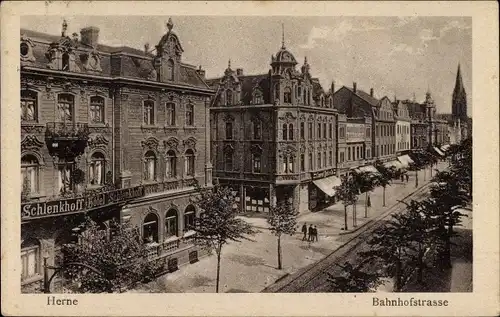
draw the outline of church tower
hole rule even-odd
[[[458,64],[458,68],[457,73],[455,85],[452,98],[452,117],[454,122],[457,126],[458,131],[454,132],[457,134],[457,140],[459,143],[461,139],[467,137],[467,126],[468,122],[467,109],[467,104],[466,93],[464,87],[461,73],[460,64]]]

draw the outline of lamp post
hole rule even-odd
[[[44,293],[50,293],[49,284],[49,274],[48,269],[49,271],[48,262],[47,264],[49,256],[46,250],[43,255],[44,276],[43,283],[43,289]]]

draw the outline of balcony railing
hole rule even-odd
[[[194,179],[187,179],[185,180],[176,180],[160,182],[149,184],[144,185],[145,196],[146,195],[147,195],[161,192],[175,190],[183,188],[195,186],[198,180]]]
[[[86,123],[65,122],[49,122],[46,126],[45,136],[47,147],[51,156],[74,158],[83,154],[88,143],[89,135],[90,134],[88,126]]]

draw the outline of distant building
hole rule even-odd
[[[229,64],[222,77],[207,80],[209,84],[217,91],[211,105],[212,157],[214,164],[214,175],[220,183],[231,186],[238,195],[240,209],[244,212],[267,212],[270,206],[284,199],[291,199],[299,210],[315,209],[323,201],[333,195],[333,185],[336,180],[336,139],[337,111],[333,107],[333,83],[330,91],[325,92],[317,80],[311,76],[309,63],[306,58],[299,70],[295,69],[298,63],[292,53],[282,43],[282,47],[271,58],[270,69],[266,74],[246,75],[241,68],[233,70]]]
[[[20,48],[21,70],[21,174],[23,185],[21,212],[21,284],[28,292],[39,287],[42,277],[42,256],[47,257],[49,266],[60,263],[62,245],[71,241],[84,212],[93,218],[107,231],[111,219],[130,223],[137,227],[143,240],[150,248],[151,258],[165,260],[165,266],[173,267],[189,261],[197,249],[189,238],[188,226],[200,212],[189,200],[196,193],[194,185],[198,183],[203,187],[211,187],[212,171],[210,161],[209,100],[214,91],[204,82],[204,71],[182,62],[183,49],[179,38],[173,31],[173,22],[169,20],[166,32],[159,41],[154,55],[147,46],[144,51],[126,47],[110,47],[99,43],[99,27],[87,27],[70,37],[66,34],[67,25],[64,21],[61,35],[50,35],[28,30],[21,30]]]
[[[394,114],[396,121],[396,152],[398,155],[407,153],[411,148],[411,119],[410,114],[408,109],[408,105],[400,100],[396,100],[393,104]]]

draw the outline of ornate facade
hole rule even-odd
[[[336,157],[336,111],[333,107],[333,83],[330,91],[325,92],[316,79],[312,78],[307,58],[299,70],[295,69],[298,63],[293,55],[283,44],[278,52],[271,57],[270,69],[268,73],[256,75],[245,75],[240,67],[233,71],[230,61],[222,77],[209,80],[209,84],[217,91],[211,105],[212,159],[214,163],[214,176],[222,183],[230,185],[239,193],[240,209],[244,212],[266,212],[271,205],[282,199],[291,199],[300,210],[317,208],[317,197],[313,181],[335,175]]]
[[[194,183],[211,188],[212,170],[210,160],[209,101],[213,91],[205,82],[203,70],[182,62],[183,49],[179,38],[173,30],[173,22],[169,19],[166,32],[153,52],[147,47],[142,51],[126,47],[111,47],[98,43],[99,29],[94,26],[82,29],[80,35],[66,36],[67,24],[63,23],[61,35],[55,36],[21,29],[20,52],[21,68],[21,172],[23,183],[22,204],[22,285],[38,285],[41,278],[41,255],[47,256],[49,265],[56,263],[61,245],[71,238],[71,227],[81,221],[82,213],[87,213],[105,227],[108,220],[113,218],[125,222],[130,222],[139,228],[144,241],[151,249],[151,258],[160,259],[166,263],[185,263],[196,249],[189,239],[190,233],[186,231],[199,211],[188,200],[195,192]]]

